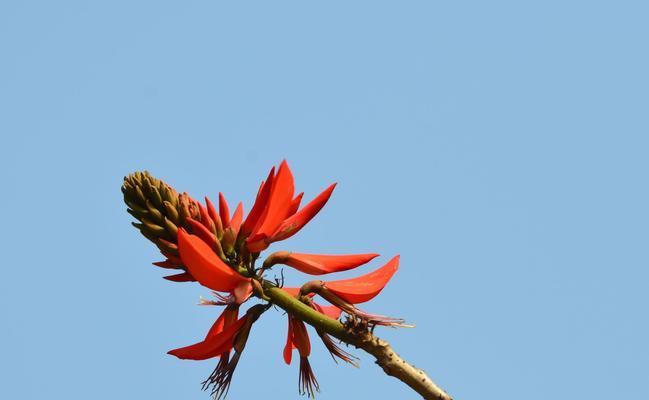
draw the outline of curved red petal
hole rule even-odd
[[[216,229],[215,223],[212,219],[209,214],[209,210],[203,205],[199,202],[197,202],[198,208],[199,208],[201,224],[205,226],[209,231],[215,231]]]
[[[289,253],[285,260],[281,262],[302,272],[313,275],[320,275],[349,270],[355,268],[368,262],[379,255],[374,253],[368,254],[346,255],[324,255],[297,253]]]
[[[182,269],[182,263],[177,263],[168,259],[164,261],[154,262],[152,264],[161,268],[170,269]]]
[[[252,236],[263,235],[270,237],[278,227],[287,216],[293,198],[294,190],[294,181],[292,173],[285,159],[281,164],[274,180],[266,209],[264,213],[263,220],[255,230]],[[250,242],[259,240],[254,239]]]
[[[290,317],[293,319],[292,325],[293,331],[293,345],[297,348],[299,353],[301,357],[308,357],[311,351],[311,347],[308,333],[305,326],[304,322],[298,319]]]
[[[292,236],[305,226],[322,208],[326,203],[330,197],[337,183],[334,183],[326,189],[299,211],[290,217],[283,221],[270,238],[269,242],[273,242],[286,239]]]
[[[289,210],[287,214],[287,216],[291,216],[295,214],[298,210],[301,203],[302,197],[303,199],[304,192],[301,192],[293,199],[290,205]]]
[[[226,308],[219,316],[210,329],[206,335],[205,339],[215,336],[223,331],[226,314],[227,309]]]
[[[223,353],[232,349],[235,336],[245,323],[247,319],[247,315],[219,333],[208,337],[203,341],[196,343],[192,345],[172,350],[167,353],[173,355],[181,359],[203,360],[219,356]]]
[[[354,278],[329,282],[325,282],[325,287],[330,291],[352,304],[359,304],[370,300],[379,294],[397,270],[399,263],[399,256],[397,255],[382,267],[365,275]]]
[[[209,245],[209,247],[213,249],[217,247],[217,242],[216,244],[217,239],[215,235],[205,226],[201,223],[195,220],[190,217],[186,217],[186,222],[190,225],[192,229],[192,233],[197,236]]]
[[[220,333],[225,329],[233,325],[237,320],[239,307],[226,307],[217,319],[208,332],[205,339],[215,336]]]
[[[197,236],[189,234],[183,229],[179,229],[178,234],[178,244],[180,256],[183,262],[189,271],[199,283],[213,290],[224,292],[230,292],[241,282],[246,279],[240,275],[223,262],[206,243]]]
[[[274,179],[275,171],[275,167],[273,167],[270,172],[266,181],[261,186],[254,203],[245,221],[240,228],[240,235],[246,237],[253,231],[261,217],[266,207]]]
[[[288,322],[287,339],[283,351],[283,358],[286,364],[290,366],[292,359],[292,349],[294,348],[292,339],[293,339],[292,318],[288,315]]]
[[[164,279],[175,282],[193,282],[197,280],[189,273],[185,272],[183,273],[177,274],[163,277]]]

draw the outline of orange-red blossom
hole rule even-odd
[[[253,306],[239,319],[239,307],[255,294],[264,299],[263,295],[253,289],[269,282],[263,280],[263,274],[275,265],[282,264],[311,275],[323,275],[357,268],[378,256],[374,253],[350,255],[323,255],[278,251],[268,257],[261,268],[255,268],[255,262],[263,251],[273,243],[289,238],[299,231],[319,212],[329,199],[337,184],[333,184],[300,209],[303,193],[295,194],[293,175],[287,163],[283,161],[277,170],[273,167],[265,180],[261,183],[251,210],[245,218],[241,202],[231,216],[224,194],[219,193],[218,211],[207,197],[205,206],[188,197],[184,200],[197,210],[195,218],[187,217],[185,228],[178,228],[176,242],[165,243],[168,249],[177,249],[177,254],[163,253],[168,259],[155,264],[164,268],[182,268],[184,272],[164,278],[175,282],[194,281],[216,292],[221,301],[202,303],[227,306],[203,340],[192,345],[169,351],[170,354],[182,359],[201,360],[217,357],[221,359],[215,371],[204,383],[204,389],[212,385],[216,398],[226,393],[236,366],[254,322],[271,304]],[[362,312],[354,306],[372,299],[382,290],[398,268],[399,258],[397,255],[381,268],[357,278],[327,281],[312,281],[299,288],[284,288],[287,292],[304,302],[315,310],[337,320],[343,311],[355,318],[360,318],[374,324],[397,325],[401,321]],[[308,361],[312,349],[305,323],[294,316],[288,315],[288,333],[283,355],[285,362],[290,365],[293,349],[297,349],[300,356],[300,392],[312,395],[319,387]],[[354,357],[339,348],[325,332],[316,331],[333,357],[355,364]],[[325,306],[312,302],[313,295],[319,295],[332,305]],[[233,350],[234,356],[228,359]]]

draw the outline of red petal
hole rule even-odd
[[[248,316],[244,316],[235,323],[217,334],[207,337],[204,341],[196,343],[192,345],[172,350],[167,353],[182,359],[203,360],[219,356],[224,352],[231,350],[233,346],[233,342],[236,335],[246,322]]]
[[[224,308],[224,310],[212,326],[206,335],[206,339],[212,337],[213,337],[222,332],[224,328],[228,328],[236,322],[238,315],[238,307],[232,308]]]
[[[268,246],[267,240],[275,232],[278,227],[287,216],[292,201],[294,190],[294,185],[293,176],[285,159],[281,164],[274,180],[266,209],[264,213],[263,219],[259,227],[256,227],[252,235],[247,241],[248,247],[251,251],[256,252],[263,250]]]
[[[291,216],[295,214],[299,208],[302,198],[303,198],[304,192],[300,192],[292,201],[289,209],[288,216]]]
[[[162,268],[169,269],[182,269],[182,264],[179,264],[174,262],[170,260],[164,260],[166,261],[155,262],[151,263],[154,265]]]
[[[215,336],[223,331],[225,319],[225,313],[227,310],[226,308],[220,315],[214,323],[208,332],[205,338],[206,339]]]
[[[313,275],[319,275],[343,271],[355,268],[368,262],[379,255],[377,254],[339,255],[322,255],[295,253],[289,253],[287,258],[281,262],[302,272]]]
[[[205,226],[199,222],[189,217],[185,219],[187,223],[189,223],[192,229],[192,233],[200,238],[209,245],[209,247],[213,249],[217,247],[216,238],[214,234]]]
[[[163,277],[164,279],[175,282],[193,282],[197,280],[189,273],[185,272],[179,274],[167,276]]]
[[[335,183],[326,189],[303,208],[295,214],[287,219],[279,226],[270,239],[271,242],[287,239],[299,231],[305,225],[319,212],[329,199],[336,185]]]
[[[266,207],[273,181],[274,181],[275,167],[273,167],[270,172],[266,181],[262,185],[258,193],[254,204],[240,230],[240,235],[247,236],[253,231],[264,211]]]
[[[292,318],[288,315],[288,325],[287,338],[285,346],[283,352],[283,357],[286,364],[289,365],[291,364],[292,357],[293,341],[292,343],[293,336],[292,321],[291,323]]]
[[[329,282],[325,282],[325,287],[330,291],[352,304],[359,304],[370,300],[379,294],[397,270],[399,263],[399,256],[397,255],[386,264],[380,268],[374,271],[362,276],[354,278]]]
[[[243,203],[239,202],[230,222],[230,225],[235,233],[236,234],[238,234],[242,221],[243,217]]]
[[[292,325],[293,329],[293,344],[298,350],[301,357],[307,357],[310,355],[311,349],[309,337],[304,322],[300,320],[295,318],[290,318],[293,319]]]
[[[209,231],[213,232],[217,229],[216,228],[215,224],[211,217],[210,217],[208,209],[204,206],[201,203],[197,202],[199,208],[201,219],[201,224],[205,226]]]
[[[228,205],[224,196],[220,191],[219,194],[219,213],[223,227],[224,229],[230,226],[230,214]]]
[[[206,243],[197,236],[188,234],[182,227],[178,232],[178,244],[180,256],[188,270],[202,285],[214,290],[224,292],[230,292],[241,282],[246,279],[240,275],[223,262],[210,248]]]

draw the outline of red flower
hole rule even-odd
[[[362,276],[354,278],[335,281],[311,281],[302,286],[298,295],[317,294],[338,307],[347,313],[366,320],[372,324],[390,326],[410,327],[410,325],[405,325],[403,319],[368,313],[357,308],[355,305],[368,301],[375,297],[386,285],[397,270],[399,262],[399,256],[396,256],[379,269]]]
[[[204,206],[184,193],[178,197],[179,211],[165,205],[179,226],[172,225],[167,227],[173,234],[156,239],[167,260],[153,263],[161,268],[182,269],[181,273],[165,277],[169,281],[180,282],[195,281],[213,291],[217,301],[201,300],[201,304],[226,306],[203,340],[192,345],[171,350],[170,354],[182,359],[202,360],[217,357],[221,358],[215,370],[203,384],[204,390],[212,386],[212,392],[217,398],[225,394],[254,322],[271,304],[252,306],[244,316],[238,319],[239,307],[251,297],[254,286],[257,297],[268,300],[263,294],[264,286],[271,284],[263,279],[265,271],[278,264],[284,264],[309,275],[321,275],[349,270],[364,265],[379,255],[374,253],[345,255],[325,255],[279,251],[272,254],[264,261],[261,268],[256,268],[255,263],[261,252],[274,242],[289,238],[300,230],[319,212],[329,199],[337,184],[333,184],[300,209],[303,193],[295,194],[293,174],[284,160],[276,171],[274,166],[259,187],[254,204],[244,219],[243,203],[239,203],[232,215],[224,195],[219,193],[218,210],[206,196]],[[344,311],[355,319],[361,318],[371,325],[403,326],[401,320],[367,313],[358,309],[355,304],[366,302],[378,295],[398,269],[399,255],[374,271],[356,278],[326,281],[311,281],[299,288],[282,288],[289,294],[328,318],[339,319]],[[312,396],[319,386],[308,359],[311,352],[311,342],[304,322],[289,313],[287,338],[283,353],[284,361],[290,365],[294,348],[298,351],[300,358],[299,391]],[[340,348],[328,334],[316,329],[318,335],[333,358],[357,365],[357,359]],[[317,294],[331,305],[322,305],[312,301]]]
[[[294,189],[293,175],[287,163],[283,160],[276,175],[272,175],[275,169],[271,169],[268,180],[264,183],[253,207],[253,211],[258,211],[254,216],[254,220],[245,226],[244,234],[249,234],[246,240],[246,246],[250,252],[257,253],[267,248],[271,243],[288,238],[296,233],[314,217],[327,202],[336,184],[332,184],[319,195],[299,211],[297,210],[302,197],[302,193],[293,199]]]
[[[264,261],[264,268],[269,268],[278,263],[290,266],[302,272],[313,275],[320,275],[352,269],[364,264],[378,256],[378,254],[339,255],[322,255],[295,253],[285,251],[281,251],[272,254]]]
[[[353,304],[357,304],[369,301],[380,293],[398,269],[400,256],[397,255],[382,267],[365,275],[349,279],[333,281],[328,281],[324,283],[325,288],[348,302]]]
[[[168,354],[173,355],[181,359],[202,360],[221,356],[221,354],[228,352],[233,348],[234,343],[234,339],[246,322],[249,316],[247,314],[243,317],[224,329],[225,311],[214,324],[203,341],[196,343],[192,345],[168,351]]]
[[[319,385],[308,360],[311,350],[310,340],[304,323],[300,320],[292,316],[288,316],[288,330],[287,339],[283,354],[285,362],[290,365],[292,357],[292,350],[297,349],[300,356],[300,364],[299,383],[298,383],[300,394],[308,394],[310,398],[314,396],[315,391],[319,391]]]
[[[250,279],[242,276],[219,258],[210,246],[197,236],[189,234],[183,229],[178,230],[178,246],[181,259],[187,267],[190,274],[202,285],[216,291],[233,293],[236,296],[239,303],[246,300],[252,289]]]

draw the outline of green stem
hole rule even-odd
[[[335,337],[348,344],[364,350],[376,358],[376,363],[381,366],[385,373],[402,381],[418,393],[425,399],[446,400],[453,400],[450,396],[430,379],[423,370],[419,369],[402,359],[391,347],[389,343],[375,336],[367,329],[356,329],[344,325],[340,322],[318,312],[300,301],[269,281],[263,281],[263,293],[276,305],[283,309],[288,313],[302,320],[315,328]]]

